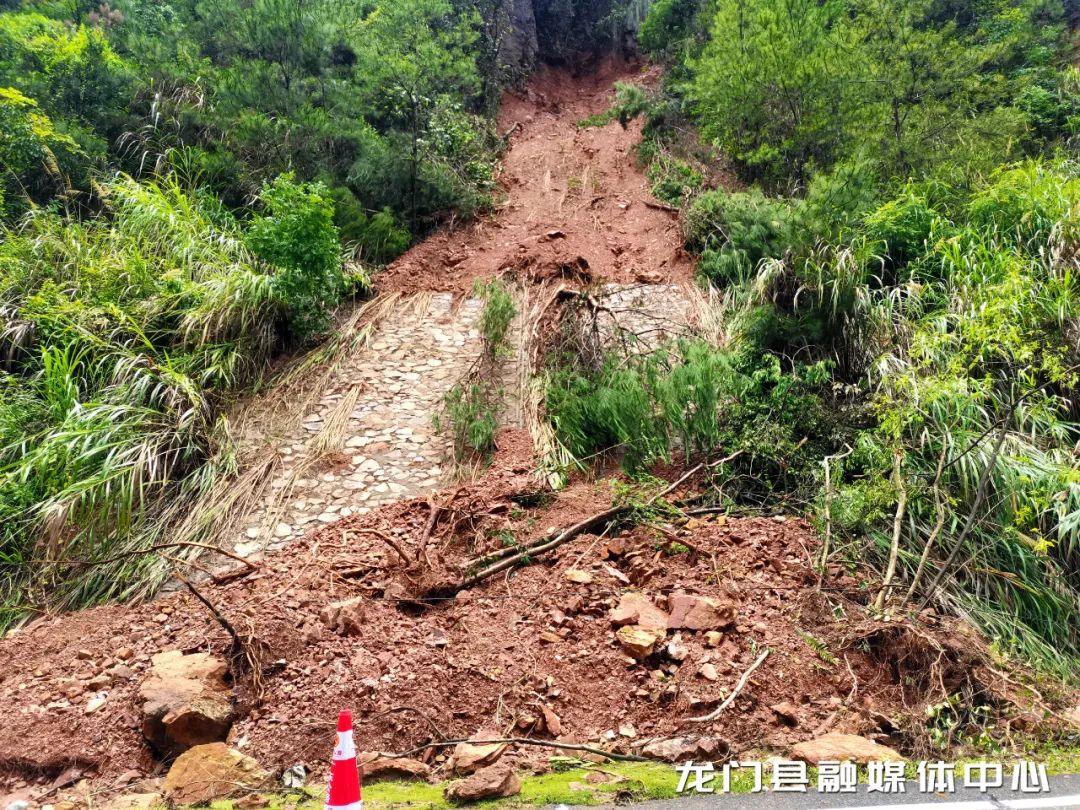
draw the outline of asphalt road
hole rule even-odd
[[[805,793],[767,793],[734,795],[708,794],[689,794],[677,799],[647,802],[635,806],[635,810],[752,810],[859,810],[866,808],[877,810],[906,810],[928,805],[938,810],[1051,810],[1080,808],[1080,775],[1064,775],[1049,778],[1050,791],[1037,794],[1014,793],[1008,786],[982,793],[977,790],[965,790],[958,784],[956,792],[944,795],[920,793],[917,783],[908,782],[905,794],[867,793],[863,784],[856,793],[822,795],[812,787]]]

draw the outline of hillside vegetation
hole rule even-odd
[[[869,602],[878,609],[906,595],[914,612],[931,605],[967,616],[993,639],[1002,655],[1020,654],[1064,676],[1073,676],[1080,654],[1080,476],[1077,467],[1078,280],[1077,247],[1080,201],[1075,145],[1080,98],[1066,10],[1058,2],[928,2],[779,0],[657,0],[641,31],[642,44],[670,68],[663,91],[621,86],[612,117],[646,117],[646,138],[639,151],[659,196],[682,207],[686,246],[700,255],[700,274],[723,294],[723,345],[674,346],[666,353],[592,369],[565,362],[551,380],[552,402],[564,441],[580,458],[606,447],[627,446],[626,462],[635,467],[668,455],[674,445],[724,454],[743,449],[724,494],[734,508],[796,507],[815,516],[827,544],[818,562],[871,571]],[[722,160],[743,182],[742,190],[710,189],[703,178]],[[707,147],[685,138],[687,124],[697,125]]]

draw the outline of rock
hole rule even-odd
[[[234,718],[230,687],[226,681],[228,666],[220,658],[204,653],[185,655],[178,649],[154,655],[150,672],[139,688],[143,717],[142,729],[145,737],[162,754],[173,755],[192,747],[225,740]]]
[[[770,706],[770,710],[774,712],[782,722],[793,727],[798,725],[799,721],[799,712],[796,706],[789,702],[785,701],[780,703]]]
[[[626,625],[617,630],[616,637],[623,649],[636,660],[643,660],[653,653],[655,645],[659,639],[658,635],[654,633],[633,625]]]
[[[502,743],[495,743],[483,745],[475,745],[468,743],[459,743],[455,748],[450,763],[451,769],[457,773],[468,774],[495,763],[506,750],[507,745]],[[479,739],[495,739],[501,736],[497,731],[481,731],[474,736]]]
[[[94,713],[106,704],[107,698],[103,696],[99,696],[91,699],[84,708],[84,713],[89,714]]]
[[[674,661],[681,662],[685,660],[689,654],[689,649],[682,639],[680,634],[676,633],[674,637],[669,642],[666,647],[667,656]]]
[[[716,631],[709,631],[705,633],[705,641],[708,647],[718,647],[722,643],[723,637],[723,633]]]
[[[695,760],[716,762],[725,759],[731,750],[728,743],[720,737],[691,735],[651,741],[641,748],[642,756],[666,762],[675,762]]]
[[[350,599],[328,604],[320,610],[320,617],[324,624],[332,631],[346,636],[360,634],[364,618],[363,597],[355,597]]]
[[[561,733],[562,729],[561,722],[561,718],[547,705],[541,704],[540,708],[543,716],[544,725],[548,732],[554,737],[558,737]]]
[[[7,805],[5,810],[27,810],[29,807],[29,802],[26,800],[16,800],[11,802]]]
[[[637,732],[632,723],[624,723],[619,725],[618,729],[619,735],[628,738],[633,738],[637,736]]]
[[[308,771],[305,765],[297,763],[291,766],[283,771],[281,778],[281,784],[287,789],[299,789],[305,786],[307,779]]]
[[[706,679],[714,682],[718,680],[719,676],[715,666],[711,663],[704,663],[699,670],[699,674]]]
[[[249,794],[233,802],[233,807],[239,810],[259,810],[268,806],[270,802],[268,797],[257,794]]]
[[[429,776],[431,771],[429,766],[416,760],[405,758],[393,758],[385,757],[377,753],[361,753],[358,757],[361,775],[365,782],[371,782],[383,779],[405,780],[412,779],[426,780]]]
[[[260,767],[255,760],[219,742],[194,747],[181,754],[172,765],[165,779],[164,788],[166,796],[176,805],[184,805],[210,801],[221,798],[226,798],[237,793],[257,790],[267,785],[271,775]]]
[[[617,607],[610,612],[609,617],[614,626],[636,625],[641,629],[662,637],[666,632],[669,621],[668,614],[656,606],[643,593],[634,591],[623,594]]]
[[[503,762],[483,768],[466,779],[451,783],[445,790],[445,797],[451,801],[463,803],[476,801],[489,798],[508,797],[521,793],[521,783],[511,767]]]
[[[684,629],[698,631],[713,631],[729,627],[736,621],[736,606],[707,597],[676,592],[669,597],[669,604],[671,611],[667,624],[667,629]]]
[[[569,569],[564,573],[564,577],[567,581],[578,584],[591,584],[594,580],[593,576],[588,572],[577,569]]]
[[[903,757],[892,749],[861,736],[831,732],[818,738],[800,743],[792,747],[791,754],[794,759],[804,760],[811,764],[815,765],[822,761],[851,761],[857,764],[865,764],[872,761],[902,761]]]

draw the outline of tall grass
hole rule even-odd
[[[146,594],[166,575],[171,561],[145,551],[174,536],[169,528],[184,522],[183,510],[214,502],[220,476],[234,471],[229,431],[220,414],[238,389],[259,378],[272,355],[284,348],[288,327],[279,269],[256,257],[247,246],[245,229],[214,201],[169,176],[140,183],[121,175],[99,189],[109,209],[103,217],[84,223],[36,209],[0,240],[0,394],[0,631],[31,611],[72,608],[105,599]],[[165,557],[184,558],[191,550],[178,546]]]
[[[1071,677],[1080,658],[1080,522],[1075,444],[1080,436],[1075,398],[1080,360],[1076,339],[1078,298],[1075,238],[1080,217],[1080,188],[1069,167],[1030,162],[1004,168],[973,192],[911,186],[867,215],[846,241],[813,243],[762,263],[740,294],[748,309],[766,306],[771,314],[766,335],[743,328],[742,341],[835,362],[838,383],[861,392],[863,424],[848,427],[854,452],[838,463],[842,480],[830,509],[832,528],[847,534],[856,559],[884,569],[889,558],[900,486],[891,480],[895,454],[902,458],[903,487],[909,495],[900,526],[895,595],[964,615],[998,642],[1001,651],[1019,653],[1052,670]]]

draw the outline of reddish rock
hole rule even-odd
[[[792,747],[791,754],[794,759],[800,759],[814,765],[822,761],[851,761],[857,764],[865,764],[872,761],[902,761],[903,757],[892,749],[861,736],[832,732],[815,739],[800,743]]]
[[[632,657],[638,660],[643,660],[652,654],[660,637],[656,633],[646,630],[634,625],[628,625],[620,628],[616,633],[616,637],[622,648],[626,652]]]
[[[495,763],[502,755],[508,746],[503,743],[498,743],[475,745],[468,743],[459,743],[455,748],[450,763],[452,770],[458,773],[467,774]],[[497,739],[503,735],[494,730],[482,730],[473,735],[474,739],[482,740],[487,739]]]
[[[640,628],[660,636],[664,635],[668,626],[669,618],[667,613],[654,605],[650,599],[640,592],[629,592],[622,595],[617,607],[610,612],[609,617],[612,623],[618,627],[629,625],[636,625]]]
[[[688,735],[651,741],[641,749],[642,756],[666,762],[697,761],[721,761],[731,752],[728,743],[721,738],[713,736]]]
[[[224,660],[205,653],[185,655],[178,649],[154,655],[151,670],[139,688],[139,696],[143,703],[143,734],[161,754],[172,755],[196,746],[225,740],[234,718],[231,691],[227,682],[228,668]]]
[[[508,797],[520,793],[521,789],[520,781],[510,766],[504,763],[498,763],[482,769],[465,779],[451,783],[445,790],[446,799],[461,803],[472,802],[489,798]]]
[[[205,802],[259,789],[268,785],[272,774],[261,768],[255,760],[221,743],[213,743],[194,747],[180,755],[169,770],[164,783],[165,794],[175,805],[185,805]]]
[[[320,617],[324,624],[332,631],[346,636],[361,634],[364,619],[363,596],[328,604],[320,612]]]
[[[736,609],[733,604],[719,601],[713,598],[677,592],[669,597],[671,612],[666,625],[666,629],[684,629],[696,631],[713,631],[729,627],[735,623]]]

